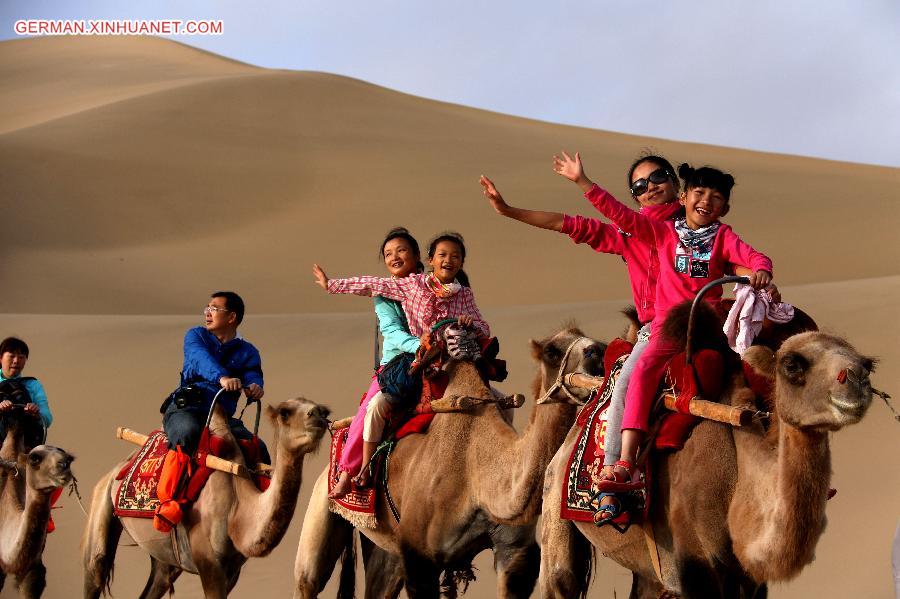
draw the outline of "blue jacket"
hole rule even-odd
[[[203,390],[206,397],[205,409],[208,409],[215,395],[221,387],[219,381],[223,376],[240,378],[244,387],[254,383],[262,387],[264,385],[260,354],[252,344],[238,337],[223,344],[211,333],[203,327],[199,326],[187,330],[184,341],[184,359],[181,377],[181,386],[192,384]],[[234,414],[240,395],[239,391],[220,394],[219,401],[227,415]]]
[[[28,377],[22,377],[27,379],[23,383],[29,394],[32,402],[38,406],[39,412],[45,428],[49,429],[53,419],[45,391],[42,385],[37,379]],[[0,382],[7,380],[0,371]],[[12,379],[21,378],[17,376]]]
[[[420,339],[410,334],[405,315],[399,302],[376,296],[374,300],[375,310],[378,320],[378,324],[383,338],[381,365],[384,365],[400,353],[414,353],[419,349]]]

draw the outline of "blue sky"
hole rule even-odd
[[[900,167],[900,4],[896,0],[817,2],[808,0],[723,2],[714,0],[557,2],[417,2],[409,1],[351,2],[280,0],[257,3],[220,0],[161,1],[157,2],[4,0],[0,9],[0,39],[14,39],[13,21],[24,18],[135,19],[142,18],[223,19],[225,35],[214,37],[179,37],[180,41],[260,66],[329,72],[347,75],[413,94],[537,119],[665,138]]]

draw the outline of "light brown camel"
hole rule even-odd
[[[500,598],[529,596],[536,580],[537,555],[533,527],[540,513],[541,489],[545,468],[574,419],[577,406],[561,389],[554,388],[547,402],[534,407],[526,432],[521,437],[493,404],[468,412],[437,414],[426,435],[414,435],[404,439],[389,457],[388,490],[400,516],[399,523],[393,518],[382,490],[377,500],[377,528],[359,530],[379,547],[402,558],[407,594],[414,598],[439,596],[438,573],[470,562],[476,553],[494,546]],[[317,481],[304,520],[295,566],[295,598],[315,597],[322,591],[352,531],[342,518],[329,512],[326,469]],[[543,341],[532,343],[532,351],[541,368],[534,387],[535,397],[546,395],[561,372],[601,373],[603,346],[570,327]],[[451,382],[445,395],[491,396],[470,362],[449,363]],[[576,397],[583,402],[588,392],[575,390]]]
[[[121,462],[99,481],[95,488],[91,510],[82,541],[85,597],[96,598],[105,590],[109,591],[116,548],[123,527],[151,557],[151,572],[141,598],[158,598],[166,594],[182,571],[199,574],[205,597],[224,598],[237,582],[242,567],[248,558],[265,556],[279,543],[287,529],[296,507],[305,455],[317,449],[326,428],[327,409],[304,398],[286,400],[275,407],[267,406],[267,412],[275,430],[274,470],[269,488],[261,493],[250,479],[217,471],[213,472],[198,498],[172,533],[161,533],[155,530],[151,519],[115,517],[113,503],[120,482],[113,479],[126,462]],[[226,437],[229,451],[220,457],[243,464],[243,458],[220,408],[216,406],[211,424],[212,433]]]
[[[874,364],[841,338],[818,332],[806,332],[789,337],[775,354],[765,346],[754,347],[743,357],[774,383],[771,425],[766,431],[761,424],[740,428],[704,420],[696,427],[682,450],[655,459],[651,520],[660,557],[663,585],[658,580],[641,526],[634,525],[623,535],[610,528],[560,519],[561,483],[577,433],[573,428],[548,469],[544,492],[542,531],[541,589],[544,597],[572,598],[585,593],[590,570],[591,545],[635,574],[632,597],[657,597],[663,588],[686,597],[766,597],[766,582],[790,580],[813,560],[815,546],[826,525],[825,509],[831,474],[828,434],[861,420],[872,400],[869,376]],[[755,394],[747,387],[743,374],[737,373],[720,400],[733,406],[754,404]]]
[[[28,598],[40,597],[45,587],[46,569],[42,562],[42,556],[47,536],[47,526],[51,512],[51,495],[53,491],[71,483],[73,479],[70,467],[74,457],[59,448],[40,444],[25,455],[22,428],[14,423],[9,428],[0,453],[0,590],[9,574],[15,578],[20,596]]]

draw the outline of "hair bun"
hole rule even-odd
[[[682,163],[678,168],[678,175],[684,180],[688,180],[694,173],[696,170],[687,163]]]
[[[723,176],[724,182],[726,186],[727,186],[729,190],[734,186],[735,180],[733,176],[729,174],[725,173]]]
[[[402,234],[410,234],[407,228],[401,226],[397,226],[388,231],[387,236]]]

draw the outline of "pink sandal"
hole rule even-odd
[[[600,481],[597,485],[595,490],[604,493],[620,493],[632,491],[644,488],[645,484],[640,480],[635,480],[636,469],[631,462],[621,460],[616,462],[609,478]],[[625,470],[625,474],[621,474],[617,469]]]

